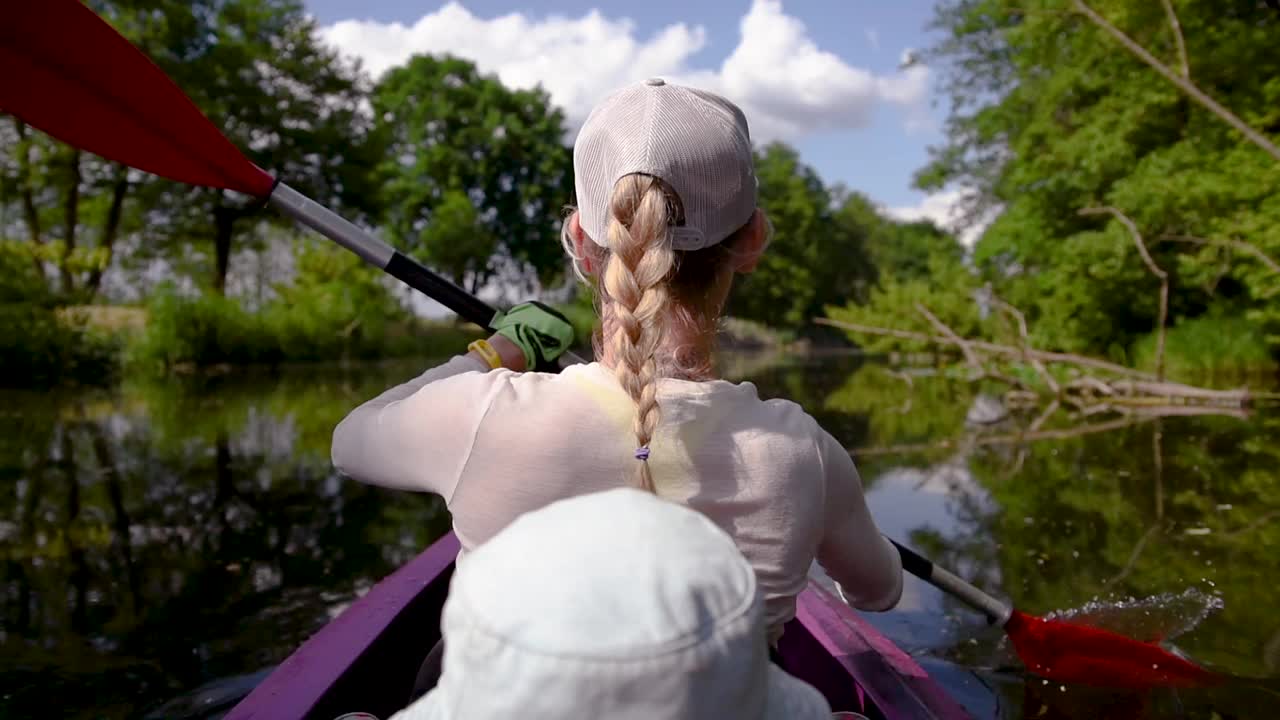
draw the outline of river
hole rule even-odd
[[[240,693],[354,598],[448,529],[448,515],[433,497],[380,490],[338,477],[328,462],[331,428],[357,403],[420,369],[390,365],[349,370],[294,369],[269,376],[238,372],[213,377],[127,383],[110,391],[71,395],[0,393],[0,717],[135,718],[208,682]],[[846,356],[787,360],[732,357],[726,375],[755,382],[762,396],[796,399],[853,451],[881,529],[1029,612],[1076,611],[1135,635],[1167,638],[1182,652],[1231,676],[1259,678],[1271,698],[1280,666],[1280,456],[1280,413],[1254,412],[1248,417],[1182,417],[1136,420],[1010,413],[966,383],[923,372],[904,374]],[[999,634],[968,610],[910,577],[899,609],[870,619],[924,664],[979,717],[1230,717],[1233,693],[1158,691],[1137,698],[1053,685],[1023,675]]]

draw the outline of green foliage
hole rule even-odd
[[[270,335],[266,325],[261,318],[250,313],[235,299],[215,294],[203,294],[192,297],[181,296],[172,286],[163,286],[152,293],[147,304],[148,321],[146,329],[129,349],[129,364],[136,367],[167,370],[176,366],[197,365],[272,363],[281,361],[278,343]]]
[[[876,273],[880,279],[923,280],[930,276],[930,264],[936,257],[939,262],[959,265],[963,259],[963,248],[954,236],[950,235],[928,220],[901,222],[883,216],[868,197],[860,193],[833,193],[839,201],[835,219],[843,226],[860,229],[865,238],[865,244]]]
[[[938,374],[922,375],[907,378],[891,375],[883,366],[867,365],[848,375],[843,384],[830,392],[821,405],[827,410],[869,416],[868,428],[863,442],[871,446],[930,442],[937,438],[949,437],[962,429],[966,412],[975,392],[973,386]]]
[[[1214,372],[1243,373],[1272,370],[1278,367],[1262,331],[1256,324],[1241,316],[1215,313],[1184,321],[1169,330],[1166,337],[1165,358],[1166,373],[1173,379],[1192,382]],[[1132,361],[1137,368],[1154,372],[1156,338],[1154,333],[1140,339],[1131,349]]]
[[[991,332],[998,327],[995,320],[982,318],[977,300],[978,279],[965,267],[939,254],[928,258],[927,271],[917,277],[907,273],[905,278],[890,277],[884,279],[871,293],[867,304],[826,307],[826,315],[835,320],[863,325],[922,333],[933,336],[941,334],[916,307],[922,306],[962,337],[977,337]],[[916,340],[869,334],[851,330],[846,332],[852,342],[871,353],[935,351],[937,344]]]
[[[1133,219],[1150,247],[1155,263],[1171,274],[1171,318],[1179,323],[1205,315],[1217,306],[1243,310],[1250,319],[1275,329],[1280,276],[1257,256],[1222,246],[1221,241],[1245,242],[1273,258],[1280,256],[1280,164],[1151,70],[1062,0],[947,0],[937,9],[936,26],[945,34],[931,56],[950,71],[947,81],[952,98],[947,140],[916,180],[927,190],[958,183],[976,190],[974,208],[1004,208],[976,247],[975,261],[1000,295],[1027,312],[1039,342],[1061,349],[1115,356],[1154,328],[1159,284],[1142,263],[1129,232],[1106,217],[1080,217],[1079,209],[1113,205]],[[1175,4],[1188,53],[1191,79],[1210,95],[1274,140],[1280,132],[1280,57],[1273,51],[1280,15],[1260,3],[1223,4],[1206,0],[1191,0]],[[1161,4],[1136,0],[1100,0],[1090,5],[1165,63],[1179,65],[1173,32]],[[1167,236],[1190,236],[1220,241],[1216,244],[1160,241]],[[1280,351],[1280,334],[1268,329],[1272,353]]]
[[[385,222],[394,243],[477,289],[511,259],[546,282],[554,281],[565,268],[556,235],[562,207],[571,195],[571,154],[564,142],[564,118],[542,89],[511,90],[493,76],[481,74],[471,62],[452,57],[417,56],[381,77],[372,95],[379,136],[388,144],[380,170],[388,179],[382,193],[391,200]]]
[[[805,333],[812,332],[811,318],[821,314],[824,305],[864,300],[875,277],[875,268],[865,246],[867,229],[856,224],[841,222],[833,208],[832,197],[814,171],[801,163],[794,149],[775,142],[756,154],[756,172],[760,187],[759,203],[773,224],[775,235],[755,271],[736,282],[729,305],[730,312],[737,317],[758,321],[777,329]]]
[[[162,288],[149,298],[147,328],[129,349],[130,365],[152,371],[191,366],[277,364],[289,362],[341,362],[411,355],[430,355],[459,352],[470,340],[480,336],[478,329],[446,323],[427,323],[412,318],[394,298],[380,274],[351,253],[328,244],[300,243],[297,252],[297,276],[292,284],[276,287],[277,295],[257,313],[249,311],[236,299],[210,293],[190,297],[179,295],[170,287]]]
[[[467,278],[477,279],[485,276],[498,248],[497,238],[480,220],[476,208],[464,193],[454,189],[445,190],[443,197],[428,223],[419,233],[419,240],[412,254],[431,264],[434,268],[461,283]]]
[[[66,382],[89,384],[105,384],[113,380],[116,370],[116,340],[87,328],[82,317],[60,312],[63,299],[49,290],[43,278],[35,273],[29,244],[0,241],[0,383],[10,387],[42,388]]]
[[[382,154],[366,107],[368,79],[319,37],[317,24],[297,0],[116,0],[98,3],[98,10],[130,39],[139,45],[252,162],[284,178],[300,191],[356,221],[376,217],[381,197],[373,171]],[[261,221],[290,225],[292,221],[277,213],[257,213],[243,201],[222,191],[184,186],[157,180],[146,201],[148,212],[146,242],[132,260],[140,263],[158,255],[183,259],[186,270],[207,277],[212,288],[221,291],[236,239],[255,240],[256,233],[239,234]]]
[[[406,339],[403,335],[409,316],[389,291],[382,274],[366,265],[354,254],[328,243],[303,241],[297,245],[297,276],[292,284],[276,286],[277,297],[261,311],[264,326],[278,345],[280,356],[291,361],[331,362],[338,360],[375,358],[383,352],[396,350],[393,345]]]

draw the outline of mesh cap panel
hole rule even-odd
[[[683,205],[684,225],[673,229],[673,247],[683,250],[695,250],[719,243],[746,224],[756,207],[757,187],[747,120],[741,110],[731,102],[710,92],[653,79],[618,90],[593,109],[578,135],[574,150],[575,185],[582,228],[595,243],[607,247],[610,199],[617,181],[628,174],[641,173],[659,178],[672,187]]]

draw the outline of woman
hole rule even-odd
[[[537,303],[521,305],[494,321],[495,336],[405,384],[389,390],[353,411],[334,431],[332,455],[336,468],[353,478],[383,486],[439,493],[446,501],[465,555],[522,514],[567,497],[631,485],[682,503],[706,515],[731,536],[755,570],[764,596],[769,639],[776,644],[816,556],[854,607],[881,611],[897,604],[902,585],[900,557],[879,532],[866,506],[858,474],[846,450],[794,402],[760,399],[752,383],[732,383],[712,377],[715,332],[735,274],[753,271],[767,244],[768,222],[756,205],[757,186],[746,118],[736,106],[713,93],[654,80],[621,89],[594,108],[577,137],[573,155],[579,208],[566,220],[562,239],[580,275],[595,284],[602,326],[595,339],[597,362],[571,366],[559,374],[523,371],[552,361],[571,342],[572,332],[564,318]]]

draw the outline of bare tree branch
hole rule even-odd
[[[916,303],[915,308],[921,314],[940,332],[961,349],[968,363],[981,374],[985,375],[986,371],[980,359],[968,342],[961,338],[956,333],[933,314],[921,303]]]
[[[1099,27],[1115,38],[1132,53],[1154,69],[1188,95],[1232,127],[1236,129],[1278,161],[1280,161],[1280,148],[1260,132],[1251,127],[1229,110],[1207,95],[1187,79],[1182,77],[1154,57],[1147,51],[1100,15],[1082,0],[1072,0],[1074,7]]]
[[[1178,242],[1202,245],[1219,246],[1233,248],[1245,252],[1254,256],[1270,270],[1276,274],[1280,274],[1280,264],[1255,245],[1244,241],[1209,239],[1192,236],[1178,235],[1164,235],[1157,238],[1157,242],[1164,241]]]
[[[1113,207],[1086,208],[1079,211],[1079,215],[1090,215],[1111,214],[1128,229],[1148,270],[1159,279],[1161,284],[1157,325],[1156,374],[1158,380],[1164,380],[1164,358],[1169,295],[1169,283],[1168,274],[1157,265],[1149,253],[1145,243],[1135,223],[1121,211]]]
[[[1143,418],[1137,419],[1125,417],[1106,421],[1067,428],[995,435],[981,435],[970,439],[968,443],[971,447],[1018,445],[1045,440],[1062,440],[1096,433],[1116,430],[1155,420],[1152,418]],[[921,443],[874,447],[854,448],[847,449],[850,453],[856,456],[888,455],[944,449],[952,449],[966,443],[964,439],[946,439],[933,443]]]
[[[1034,421],[1028,427],[1029,432],[1038,432],[1045,422],[1056,413],[1060,406],[1059,400],[1055,398],[1050,403]]]
[[[1028,329],[1025,316],[1022,312],[996,295],[992,292],[989,297],[995,305],[1014,317],[1017,323],[1021,339],[1024,361],[1031,365],[1043,379],[1052,392],[1056,395],[1060,393],[1060,387],[1044,365],[1030,354],[1031,348]]]
[[[1122,376],[1144,379],[1153,378],[1153,374],[1106,361],[1081,355],[1032,349],[1029,354],[1045,362],[1063,362],[1105,371]],[[944,336],[858,324],[826,318],[814,318],[814,323],[863,333],[931,343],[939,345],[955,344],[950,338]],[[1021,356],[1023,351],[1017,347],[977,340],[965,340],[971,347],[996,354],[1010,356]]]
[[[1190,72],[1188,56],[1179,20],[1170,0],[1161,0],[1173,32],[1178,53],[1183,77],[1190,80]]]

